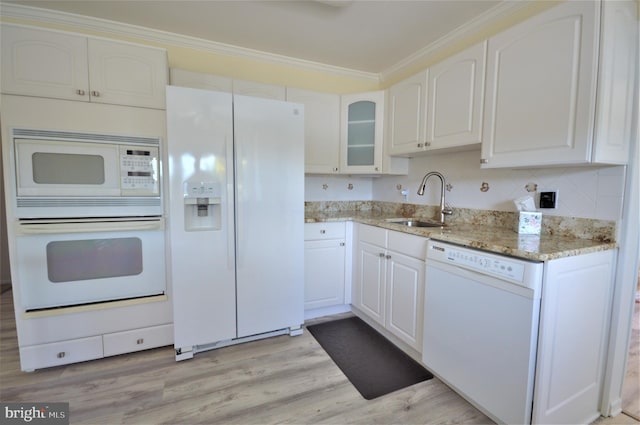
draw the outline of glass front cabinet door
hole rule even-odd
[[[341,172],[348,174],[378,174],[382,172],[382,154],[384,107],[384,91],[376,91],[342,96],[341,102],[342,106],[341,129]]]

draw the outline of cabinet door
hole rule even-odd
[[[599,2],[565,2],[489,39],[487,66],[487,83],[482,148],[482,167],[508,167],[582,163],[590,160],[595,100],[595,80]]]
[[[287,100],[303,104],[305,108],[305,173],[317,173],[324,174],[337,173],[339,169],[340,127],[340,96],[335,94],[322,93],[292,88],[287,88]]]
[[[91,79],[91,102],[126,105],[162,109],[166,109],[165,92],[168,81],[168,73],[166,53],[164,50],[99,39],[89,39],[89,71]]]
[[[427,109],[429,118],[427,120],[426,142],[428,149],[438,149],[477,145],[481,142],[482,114],[484,91],[486,49],[487,43],[483,42],[449,58],[433,66],[430,71],[429,80]]]
[[[85,101],[89,101],[89,81],[87,67],[87,39],[84,37],[55,32],[8,25],[1,25],[1,86],[2,93]]]
[[[388,151],[390,155],[403,155],[425,151],[425,127],[427,118],[426,109],[427,81],[430,70],[426,70],[398,83],[389,89],[388,114]]]
[[[386,268],[385,250],[383,248],[363,242],[359,242],[354,273],[354,290],[352,303],[370,317],[384,327],[385,322]]]
[[[284,86],[273,85],[251,81],[239,80],[233,80],[233,93],[240,95],[271,99],[284,101],[286,97],[286,90]]]
[[[399,338],[418,351],[422,351],[422,334],[425,261],[409,257],[393,251],[389,251],[386,256],[387,262],[387,276],[386,281],[388,293],[386,320],[386,328]]]
[[[305,241],[305,256],[304,260],[305,270],[305,310],[344,304],[345,276],[345,243],[343,239]]]
[[[342,96],[341,129],[341,172],[351,174],[378,174],[382,172],[382,155],[384,107],[384,91],[378,91]]]

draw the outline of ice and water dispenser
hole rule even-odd
[[[184,203],[185,211],[184,215],[185,225],[185,231],[217,230],[221,230],[221,192],[219,183],[210,181],[188,181],[184,183]]]

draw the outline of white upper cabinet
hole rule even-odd
[[[382,162],[384,106],[384,91],[375,91],[348,95],[343,95],[341,99],[341,172],[348,174],[382,174]]]
[[[285,86],[274,85],[244,80],[237,80],[233,79],[233,92],[234,94],[285,101],[286,96],[286,91]]]
[[[388,97],[388,117],[387,126],[388,136],[387,140],[388,146],[389,155],[404,155],[423,151],[425,147],[426,107],[426,101],[429,71],[425,70],[390,87]]]
[[[424,145],[427,150],[479,146],[482,136],[482,117],[484,94],[486,47],[485,41],[432,66],[429,71],[427,99],[426,140]]]
[[[625,163],[627,159],[632,119],[631,115],[636,61],[635,53],[637,24],[635,2],[611,1],[602,2],[605,17],[600,31],[600,2],[564,2],[491,38],[488,47],[487,82],[481,163],[483,168],[560,165],[594,163]]]
[[[1,87],[3,93],[144,107],[165,109],[165,88],[168,78],[166,51],[162,49],[77,35],[68,33],[3,24],[1,49],[2,69]]]
[[[305,173],[334,174],[339,172],[340,130],[340,96],[336,94],[324,93],[293,88],[287,88],[287,101],[304,104],[305,120]]]
[[[217,75],[202,73],[181,69],[172,68],[170,70],[170,81],[171,85],[215,91],[230,93],[232,92],[232,79],[230,78]]]

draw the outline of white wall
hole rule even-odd
[[[327,176],[307,175],[305,178],[305,201],[311,201],[315,202],[324,201],[355,201],[372,200],[372,178],[368,177],[342,176]]]
[[[591,167],[564,167],[540,169],[480,169],[479,160],[479,151],[472,151],[434,155],[414,158],[410,160],[408,176],[386,176],[372,180],[373,190],[371,200],[395,202],[404,202],[397,185],[409,191],[408,202],[418,204],[439,205],[439,180],[433,177],[429,179],[424,196],[420,196],[416,193],[423,177],[428,171],[438,171],[443,174],[452,189],[446,192],[446,201],[453,207],[506,211],[516,211],[512,201],[518,197],[538,194],[526,192],[525,186],[532,182],[540,190],[551,189],[558,190],[558,205],[557,209],[543,210],[544,214],[608,220],[619,220],[621,216],[625,176],[625,166]],[[489,190],[485,192],[480,191],[483,181],[488,184]]]

